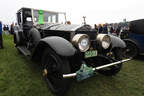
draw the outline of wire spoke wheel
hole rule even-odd
[[[43,74],[44,78],[50,89],[54,94],[61,96],[63,96],[63,95],[69,87],[70,83],[70,79],[65,79],[61,76],[64,74],[66,74],[70,73],[70,68],[68,60],[61,57],[56,54],[52,49],[48,48],[47,48],[44,53],[43,57],[42,58],[43,70]]]

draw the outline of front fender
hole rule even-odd
[[[48,37],[41,39],[36,49],[37,50],[43,49],[41,50],[42,52],[44,48],[49,47],[53,49],[58,55],[65,56],[73,56],[75,54],[76,50],[70,42],[63,38],[56,36],[52,36]]]
[[[112,48],[118,47],[123,48],[127,47],[126,46],[125,42],[119,38],[115,36],[111,35],[109,35],[111,39],[112,44]]]

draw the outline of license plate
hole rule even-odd
[[[94,51],[89,51],[85,52],[85,58],[93,57],[97,56],[97,50],[92,50]]]

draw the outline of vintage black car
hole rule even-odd
[[[44,78],[49,86],[49,87],[54,94],[63,95],[69,87],[71,80],[72,77],[77,77],[75,78],[79,81],[85,79],[92,76],[94,72],[98,72],[105,75],[111,76],[116,74],[120,71],[123,62],[130,60],[131,59],[122,60],[122,58],[121,49],[126,47],[125,43],[120,39],[114,36],[112,36],[105,34],[96,34],[96,32],[92,30],[91,26],[86,24],[79,25],[75,25],[68,23],[67,25],[67,21],[63,22],[63,24],[59,19],[61,14],[64,14],[65,21],[66,17],[65,13],[48,11],[40,10],[29,8],[21,8],[17,13],[17,21],[19,26],[18,30],[15,30],[14,35],[14,42],[19,52],[24,54],[24,55],[29,57],[33,60],[41,61],[42,69],[42,73]]]
[[[130,22],[129,25],[129,30],[123,30],[120,35],[121,39],[123,39],[125,42],[127,46],[125,49],[125,56],[128,57],[132,57],[134,58],[138,56],[139,54],[144,53],[144,19],[138,19],[140,20],[135,20]]]

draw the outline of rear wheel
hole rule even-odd
[[[17,46],[19,46],[21,44],[19,34],[18,36],[18,32],[14,33],[14,38],[13,36],[14,42],[16,45]],[[17,50],[19,54],[22,54],[20,50],[18,48]]]
[[[14,42],[16,45],[17,46],[23,45],[25,41],[24,37],[22,32],[15,32],[14,35],[14,39],[13,37],[14,41]]]
[[[43,70],[43,75],[45,80],[49,87],[52,92],[53,93],[60,96],[64,96],[63,95],[67,90],[69,87],[70,83],[70,79],[65,79],[61,76],[64,74],[67,74],[71,72],[70,67],[68,60],[57,55],[52,49],[48,48],[45,49],[47,50],[45,50],[42,58]]]
[[[17,45],[21,44],[20,43],[20,39],[17,31],[15,34],[14,32],[14,36],[13,40],[14,38],[14,43]]]

